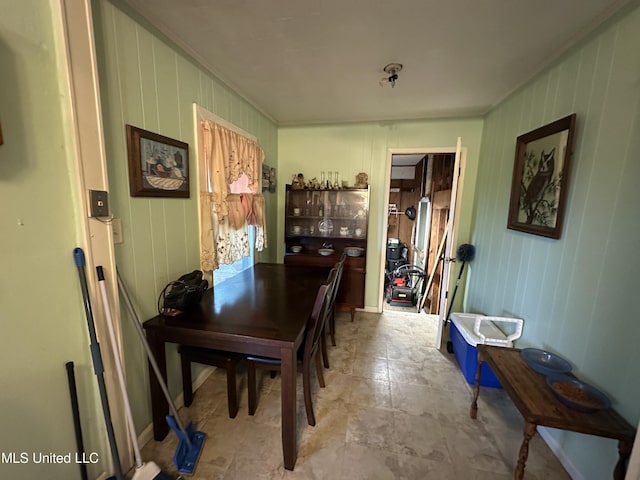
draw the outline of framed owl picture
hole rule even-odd
[[[567,193],[570,161],[572,154],[576,115],[575,113],[565,117],[517,137],[507,228],[559,240],[561,234]]]

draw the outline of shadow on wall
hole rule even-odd
[[[2,87],[0,91],[0,127],[2,131],[3,143],[0,147],[0,158],[2,158],[2,168],[0,168],[0,181],[17,178],[28,168],[29,148],[24,132],[29,130],[15,127],[26,124],[20,116],[22,109],[18,108],[17,102],[21,97],[21,86],[17,76],[17,66],[14,53],[5,43],[0,40],[0,63],[3,67]]]

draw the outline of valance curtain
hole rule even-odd
[[[260,251],[267,246],[266,240],[265,207],[264,198],[260,192],[262,165],[265,153],[257,142],[209,120],[202,120],[200,124],[203,152],[200,160],[201,242],[201,270],[210,271],[217,269],[220,264],[230,264],[251,253],[247,225],[254,225],[256,229],[256,249]]]

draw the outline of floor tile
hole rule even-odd
[[[336,318],[336,348],[328,342],[331,367],[324,372],[326,387],[321,389],[313,373],[312,393],[316,426],[308,426],[304,405],[301,374],[298,378],[297,412],[298,456],[294,472],[283,469],[280,421],[280,376],[271,379],[267,371],[259,370],[258,407],[254,416],[247,415],[246,370],[241,368],[238,375],[239,411],[235,420],[228,417],[226,398],[226,375],[216,368],[195,393],[192,406],[178,411],[183,422],[190,420],[208,435],[194,475],[189,478],[198,480],[313,479],[504,480],[512,478],[522,437],[523,420],[503,389],[481,388],[477,421],[468,417],[473,390],[466,381],[452,354],[433,348],[437,327],[437,317],[398,309],[380,314],[356,312],[353,323],[348,313],[340,312]],[[538,434],[531,441],[525,479],[566,480],[569,476]],[[143,449],[143,458],[153,460],[165,471],[177,476],[172,458],[176,448],[176,435],[172,431],[163,442],[150,441]]]

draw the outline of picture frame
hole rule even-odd
[[[271,193],[275,193],[276,191],[277,182],[276,175],[276,169],[273,167],[270,168],[269,177],[269,192]]]
[[[189,198],[190,194],[189,183],[189,147],[187,143],[177,140],[127,124],[126,129],[130,192],[132,197],[162,197]]]
[[[573,148],[576,114],[574,113],[517,137],[509,207],[507,228],[528,233],[556,239],[560,239],[563,223],[565,206],[569,181],[570,163],[573,152]]]
[[[269,190],[270,182],[270,167],[266,164],[263,163],[262,168],[262,180],[261,182],[262,192],[268,191]]]

